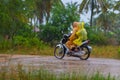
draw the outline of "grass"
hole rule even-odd
[[[41,48],[35,47],[30,48],[24,47],[22,47],[14,49],[4,50],[0,50],[0,54],[4,54],[2,53],[7,54],[17,54],[32,55],[48,55],[53,56],[54,51],[54,47],[45,46],[43,47],[39,47]],[[120,46],[98,46],[92,45],[92,50],[91,57],[100,58],[109,58],[116,59],[120,59]]]
[[[120,54],[119,49],[120,51],[120,46],[93,46],[92,45],[93,49],[91,56],[97,58],[107,58],[120,59]]]
[[[92,76],[82,74],[70,73],[62,73],[58,75],[52,73],[42,68],[41,68],[38,70],[32,70],[32,68],[28,68],[28,71],[26,71],[24,67],[20,64],[19,63],[16,67],[14,66],[13,68],[13,66],[9,68],[5,66],[1,67],[0,72],[0,80],[115,80],[115,77],[111,77],[110,73],[107,77],[106,75],[106,77],[102,75],[98,72],[97,73],[92,75]]]
[[[29,48],[25,47],[21,47],[13,49],[1,50],[0,49],[0,54],[15,54],[28,55],[53,55],[54,48],[47,46],[42,48],[34,47]]]

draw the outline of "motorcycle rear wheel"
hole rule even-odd
[[[59,45],[55,47],[54,51],[54,55],[57,59],[61,59],[65,56],[64,49],[63,45],[61,44],[57,44]]]
[[[87,46],[85,46],[81,47],[81,50],[86,52],[85,53],[85,54],[80,56],[80,59],[83,60],[87,60],[90,56],[90,52]]]

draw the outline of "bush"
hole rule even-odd
[[[17,46],[28,46],[26,47],[30,46],[29,41],[28,39],[22,36],[15,36],[14,39],[14,45]]]
[[[0,41],[0,48],[1,50],[8,49],[12,48],[12,41],[10,40],[4,40]]]
[[[60,32],[58,28],[53,26],[52,26],[48,25],[50,26],[45,26],[42,28],[42,32],[39,33],[40,38],[44,41],[47,42],[51,43],[56,40],[60,39],[61,35],[62,34],[58,32]]]
[[[118,50],[118,58],[120,58],[120,47]]]
[[[108,38],[104,32],[105,31],[103,31],[99,28],[95,27],[91,27],[87,26],[86,29],[88,33],[88,39],[90,39],[92,44],[105,45],[109,43],[107,43],[108,39]]]
[[[119,37],[120,33],[120,29],[117,29],[115,32],[116,35],[115,36],[116,39],[119,44],[120,44],[120,35]]]
[[[38,38],[34,37],[35,38],[28,39],[30,45],[33,46],[39,46],[40,44],[40,40]]]
[[[14,45],[17,47],[28,47],[28,48],[32,47],[36,47],[40,48],[45,47],[45,44],[40,40],[38,40],[40,39],[36,37],[32,38],[20,36],[15,36],[14,39]]]

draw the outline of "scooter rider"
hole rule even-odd
[[[73,25],[73,32],[69,38],[69,39],[66,43],[66,45],[69,49],[70,51],[77,50],[75,49],[78,45],[79,47],[82,43],[82,41],[87,39],[87,32],[85,28],[84,27],[84,22],[74,22]]]

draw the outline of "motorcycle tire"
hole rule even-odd
[[[82,45],[81,50],[85,51],[85,54],[80,56],[79,58],[82,60],[87,60],[90,56],[90,51],[88,47],[87,46],[83,46]]]
[[[65,55],[64,48],[62,44],[57,44],[57,45],[54,50],[54,56],[58,59],[62,59]]]

